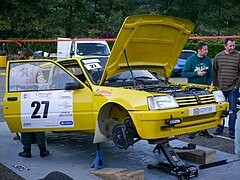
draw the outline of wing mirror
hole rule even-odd
[[[65,90],[70,90],[83,89],[84,87],[81,83],[77,82],[68,82],[70,83],[66,83],[65,88]]]

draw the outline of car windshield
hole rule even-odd
[[[104,85],[109,86],[115,86],[117,87],[122,86],[122,87],[126,86],[139,85],[151,85],[162,84],[164,83],[162,79],[157,77],[155,74],[150,72],[146,70],[133,70],[132,73],[132,75],[130,71],[123,72],[116,75],[112,77],[105,81]]]
[[[83,55],[87,56],[85,55],[93,55],[108,56],[110,53],[108,48],[107,45],[100,43],[77,43],[77,55],[83,56]]]
[[[150,82],[159,82],[159,78],[158,78],[153,74],[146,70],[133,70],[133,76],[133,78],[131,74],[130,71],[126,71],[118,74],[106,80],[105,85],[112,85],[112,83],[131,82],[133,81],[133,79],[134,76],[134,80],[137,81],[141,81],[145,83]],[[81,62],[93,84],[99,84],[103,74],[108,58],[86,58],[87,59],[83,59]]]
[[[134,76],[134,78],[135,80],[144,79],[156,80],[156,77],[154,76],[149,72],[145,70],[134,70],[133,73],[133,77],[132,77],[131,73],[129,72],[131,71],[124,72],[116,75],[107,80],[107,82],[120,82],[133,80],[133,79]]]
[[[108,58],[87,58],[81,61],[81,62],[84,68],[93,84],[99,84],[102,77],[103,72],[107,62]]]
[[[194,52],[189,52],[185,51],[187,52],[183,51],[180,56],[179,58],[182,59],[187,59],[194,54],[196,53]]]

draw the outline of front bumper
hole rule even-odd
[[[221,124],[226,114],[229,104],[225,102],[221,104],[210,104],[198,106],[195,106],[179,108],[163,110],[151,111],[130,111],[129,113],[133,121],[139,135],[143,139],[155,139],[168,137],[187,133],[194,132],[201,130],[215,127],[219,124]],[[195,115],[192,111],[194,109],[209,107],[210,106],[215,106],[214,112],[209,112],[205,114],[199,114]],[[180,124],[173,125],[169,125],[169,124],[165,122],[172,119],[182,120]]]

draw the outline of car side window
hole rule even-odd
[[[52,89],[55,89],[64,90],[68,82],[69,83],[80,83],[76,81],[78,80],[76,80],[65,71],[59,67],[57,66],[56,65],[53,69],[51,80],[51,85]]]
[[[70,72],[78,79],[82,82],[85,83],[87,82],[87,79],[83,72],[83,71],[78,62],[79,61],[73,60],[69,61],[66,61],[68,62],[64,61],[60,62],[59,63]]]
[[[79,66],[78,64],[77,66],[69,67],[67,67],[68,70],[81,81],[84,83],[85,83],[87,79],[86,78],[83,72],[82,71],[82,70]]]
[[[79,83],[76,79],[66,72],[65,70],[58,66],[53,63],[47,62],[22,62],[18,63],[10,63],[9,69],[9,89],[8,87],[9,92],[35,91],[48,90],[64,90],[68,82],[69,83]]]
[[[38,63],[30,62],[23,62],[19,63],[12,63],[10,64],[9,83],[9,91],[26,91],[37,90],[45,85],[46,85],[47,81],[45,78],[41,68]]]

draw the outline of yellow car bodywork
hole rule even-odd
[[[8,92],[8,88],[6,90],[3,107],[4,107],[4,115],[9,127],[12,132],[49,131],[78,131],[95,132],[95,126],[97,121],[104,121],[104,126],[100,128],[102,132],[105,136],[110,136],[111,131],[107,129],[107,122],[113,123],[112,120],[117,120],[118,123],[124,123],[127,116],[130,116],[140,137],[144,139],[154,139],[167,137],[196,131],[209,128],[215,127],[222,122],[224,113],[228,107],[228,102],[216,103],[210,103],[202,105],[192,105],[183,107],[161,110],[149,110],[147,99],[149,97],[157,95],[169,95],[167,94],[155,94],[143,91],[114,87],[101,86],[93,84],[89,78],[87,78],[87,85],[78,80],[82,84],[84,88],[73,90],[73,111],[74,127],[68,128],[60,127],[62,128],[35,128],[23,129],[21,121],[21,94],[25,92]],[[190,115],[190,109],[197,109],[207,107],[212,106],[216,107],[216,111],[204,115],[194,114]],[[170,126],[166,124],[166,121],[172,119],[181,119],[182,123],[174,126]],[[215,87],[204,86],[209,90],[215,90]],[[62,60],[62,62],[66,62],[69,60]],[[80,61],[82,59],[76,59],[76,61]],[[17,99],[16,101],[12,101],[11,99]],[[9,85],[6,82],[6,88]],[[180,98],[177,102],[181,102]],[[55,64],[57,62],[51,61]],[[75,76],[69,72],[70,75]],[[183,83],[183,88],[185,87]]]
[[[127,18],[120,31],[110,56],[104,69],[101,80],[96,84],[87,70],[102,67],[97,63],[102,57],[83,57],[56,61],[43,59],[43,60],[28,60],[35,63],[45,62],[41,65],[41,69],[46,69],[45,74],[47,81],[45,90],[17,91],[10,91],[9,85],[11,64],[18,62],[28,62],[28,61],[8,61],[6,80],[6,91],[3,106],[5,118],[9,127],[12,132],[62,131],[82,131],[90,133],[95,133],[95,142],[100,142],[104,140],[113,138],[113,129],[118,124],[124,124],[126,119],[130,119],[132,123],[131,127],[135,132],[135,137],[148,140],[159,139],[215,127],[223,122],[222,121],[228,108],[228,102],[222,101],[217,103],[212,93],[217,87],[200,85],[203,91],[209,92],[207,95],[174,97],[180,107],[154,110],[150,110],[149,105],[148,98],[158,96],[170,96],[171,93],[163,92],[150,92],[131,87],[125,87],[120,85],[117,87],[108,86],[105,84],[108,79],[118,74],[130,70],[146,70],[160,74],[165,77],[166,86],[179,85],[178,91],[187,91],[187,88],[195,85],[184,83],[168,83],[168,79],[181,52],[194,26],[191,22],[177,18],[153,15],[141,15]],[[73,83],[71,88],[60,88],[54,89],[53,82],[54,76],[59,74],[59,69],[63,71]],[[49,101],[49,117],[40,115],[46,106],[45,101]],[[71,70],[77,67],[86,78],[84,81],[77,77],[78,74]],[[45,122],[40,125],[31,125],[35,123],[30,117],[34,116]],[[178,120],[177,124],[168,124],[172,120]],[[62,107],[70,109],[70,110],[61,110]],[[31,95],[33,99],[26,101]],[[57,93],[58,97],[54,98]],[[47,96],[51,93],[51,97]]]

